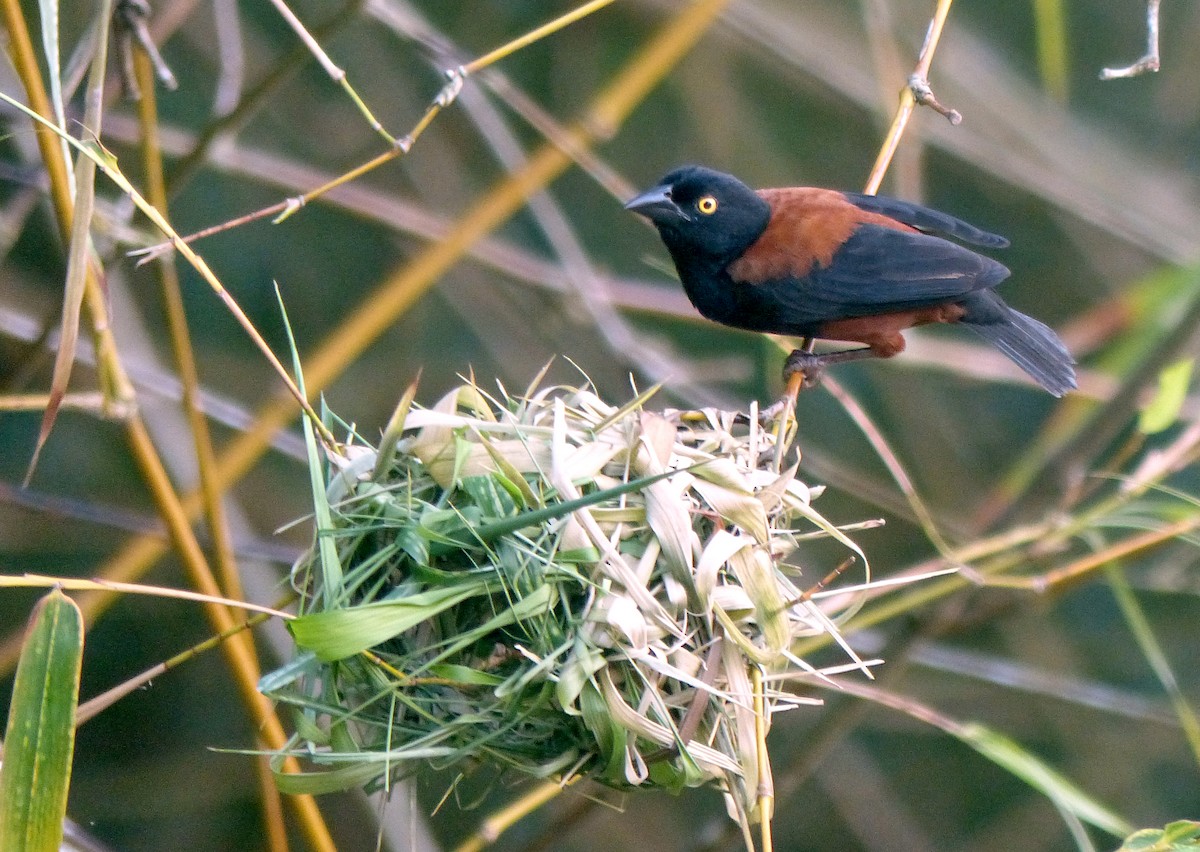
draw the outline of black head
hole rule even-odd
[[[728,261],[734,259],[753,243],[766,228],[770,215],[769,205],[752,190],[733,176],[700,166],[690,165],[677,168],[665,175],[658,185],[634,198],[624,207],[653,221],[672,255],[682,252]]]

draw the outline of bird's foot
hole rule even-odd
[[[818,384],[825,366],[826,360],[823,356],[797,348],[788,356],[783,367],[783,378],[786,385],[794,374],[801,374],[803,378],[802,387],[813,387]]]
[[[828,365],[886,356],[879,353],[870,346],[856,349],[842,350],[817,354],[803,349],[794,350],[784,362],[783,376],[786,383],[796,373],[803,374],[803,387],[812,387],[819,383],[824,370]]]

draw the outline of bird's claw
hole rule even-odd
[[[813,387],[819,384],[825,365],[824,360],[820,355],[803,350],[797,349],[788,356],[783,367],[783,379],[786,384],[793,375],[799,373],[803,378],[802,387]]]

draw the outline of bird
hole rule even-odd
[[[890,358],[905,349],[903,330],[932,322],[964,325],[991,343],[1056,398],[1076,387],[1075,361],[1057,334],[1045,324],[1008,306],[994,289],[1011,274],[1005,265],[962,244],[995,250],[1009,246],[1008,240],[947,214],[905,200],[815,187],[794,187],[754,190],[732,175],[697,165],[685,165],[668,172],[655,186],[631,199],[624,207],[653,223],[672,258],[688,299],[705,318],[739,329],[831,341],[862,343],[863,347],[820,353],[798,348],[785,361],[784,376],[803,372],[806,385],[815,383],[826,365],[865,358]]]

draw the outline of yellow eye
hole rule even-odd
[[[705,215],[710,215],[716,212],[718,208],[718,202],[712,195],[707,195],[700,198],[696,203],[696,209],[701,213]]]

